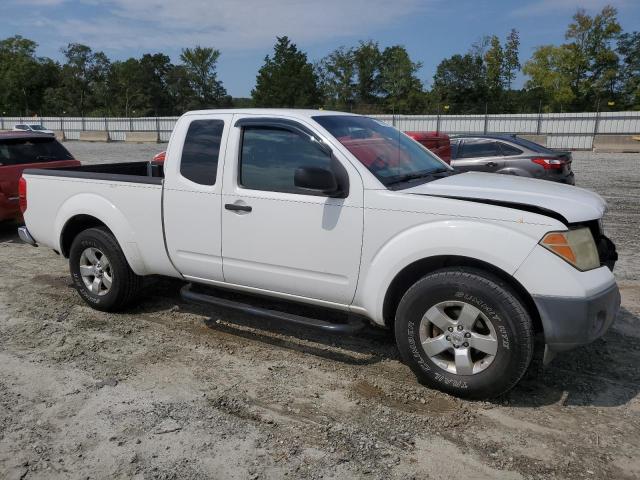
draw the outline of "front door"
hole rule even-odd
[[[319,147],[313,136],[299,129],[254,120],[250,125],[234,127],[228,143],[237,149],[234,155],[239,161],[235,168],[225,168],[222,219],[222,249],[225,281],[229,283],[345,305],[350,304],[356,289],[360,260],[363,225],[362,183],[353,166]],[[303,190],[294,185],[294,172],[301,167],[317,167],[330,170],[342,168],[349,185],[347,198],[335,198]]]

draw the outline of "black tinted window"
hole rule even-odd
[[[513,142],[537,153],[551,154],[555,154],[556,152],[541,145],[523,138],[519,137],[514,137],[512,141]]]
[[[5,165],[10,165],[30,163],[40,163],[54,161],[68,160],[73,159],[72,155],[56,140],[52,137],[44,137],[42,138],[30,138],[8,139],[0,142],[0,164]]]
[[[504,143],[500,142],[500,147],[504,156],[510,156],[519,155],[523,153],[522,150],[519,149],[511,145]]]
[[[196,120],[191,122],[184,143],[180,168],[180,172],[182,176],[196,183],[203,185],[215,185],[216,179],[219,153],[224,125],[223,120]]]
[[[484,140],[477,141],[471,140],[466,140],[463,145],[462,153],[458,158],[470,158],[481,157],[498,156],[502,154],[496,142]]]
[[[458,158],[458,154],[460,142],[461,141],[452,139],[450,143],[451,149],[451,158],[454,159]]]
[[[287,130],[267,127],[248,127],[244,129],[243,137],[240,170],[240,185],[250,189],[290,193],[311,194],[307,191],[298,189],[294,183],[294,173],[300,167],[316,167],[330,170],[330,156],[311,141],[296,133]]]

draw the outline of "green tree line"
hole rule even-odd
[[[63,62],[37,56],[37,43],[17,35],[0,41],[0,110],[3,115],[159,116],[176,115],[191,109],[237,106],[323,108],[367,113],[431,113],[435,111],[454,113],[565,111],[589,111],[597,109],[640,109],[640,32],[622,32],[615,7],[607,6],[592,17],[579,8],[566,30],[564,44],[537,46],[529,59],[521,63],[519,33],[514,29],[502,40],[497,35],[484,36],[464,52],[442,60],[428,86],[418,77],[422,64],[413,60],[404,46],[394,45],[383,48],[375,40],[361,41],[355,46],[343,46],[314,62],[286,36],[278,37],[272,53],[265,57],[250,98],[230,98],[218,76],[219,49],[199,46],[183,49],[178,64],[162,53],[143,55],[139,58],[112,61],[104,53],[78,43],[71,43],[62,49]],[[515,89],[513,85],[521,70],[525,77],[523,88]]]

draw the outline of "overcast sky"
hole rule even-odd
[[[3,12],[0,33],[2,38],[18,34],[39,42],[38,55],[61,59],[60,48],[70,42],[80,42],[107,53],[111,59],[123,59],[149,52],[164,52],[177,62],[181,48],[198,45],[220,48],[219,74],[228,92],[234,96],[249,96],[257,72],[266,54],[270,54],[276,36],[287,35],[315,61],[340,45],[354,45],[361,39],[379,41],[382,47],[399,43],[407,47],[413,59],[424,64],[419,76],[429,86],[438,62],[450,55],[467,51],[470,45],[484,35],[497,34],[503,39],[512,27],[521,33],[521,59],[527,59],[536,45],[562,42],[566,27],[579,5],[592,14],[608,3],[618,8],[620,21],[625,31],[640,30],[640,0],[294,0],[0,0]]]

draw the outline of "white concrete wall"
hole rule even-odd
[[[433,131],[437,129],[446,133],[484,133],[486,124],[486,133],[514,133],[547,135],[548,146],[553,148],[572,149],[591,149],[594,132],[602,135],[613,134],[640,134],[640,112],[604,112],[598,113],[585,113],[524,114],[476,115],[441,115],[438,122],[438,115],[379,115],[373,116],[404,130],[414,130]],[[0,129],[11,129],[15,123],[39,121],[46,127],[55,130],[64,130],[66,139],[78,140],[80,131],[108,130],[111,140],[124,141],[126,131],[138,131],[159,132],[160,141],[167,142],[178,117],[112,118],[99,118],[51,117],[35,118],[6,117],[0,119]]]

